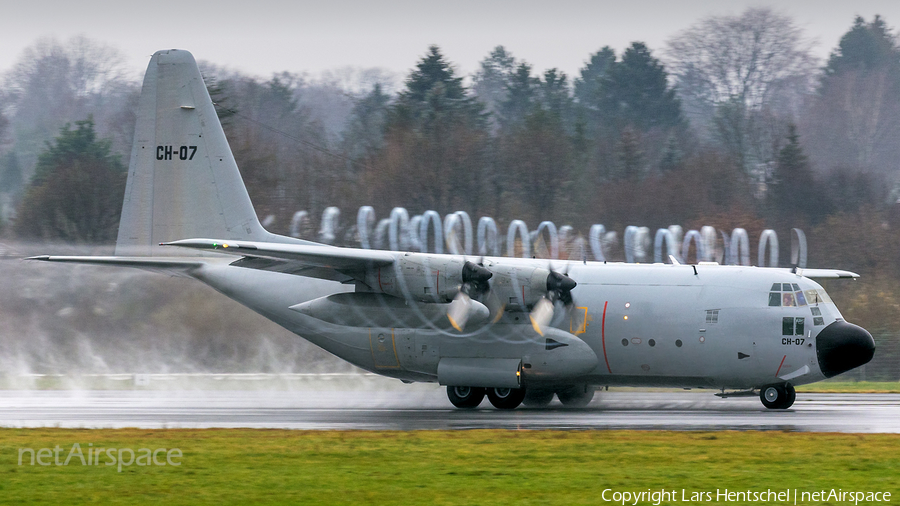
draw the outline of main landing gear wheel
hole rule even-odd
[[[524,388],[515,389],[507,388],[491,388],[487,390],[488,398],[492,405],[499,409],[505,409],[509,410],[514,409],[520,405],[525,397],[526,393]]]
[[[588,405],[592,399],[595,391],[594,387],[586,385],[575,385],[560,390],[556,392],[558,398],[563,405],[569,407],[584,407]]]
[[[448,398],[453,405],[458,408],[470,409],[475,408],[482,402],[485,395],[485,389],[480,387],[447,386],[447,392]]]
[[[553,398],[554,394],[553,390],[527,389],[523,402],[524,405],[530,407],[545,407],[549,405]]]
[[[794,387],[789,383],[778,385],[772,385],[762,388],[760,392],[760,399],[763,405],[769,409],[786,409],[792,406],[796,398],[796,392]]]

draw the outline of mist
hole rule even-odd
[[[0,373],[12,376],[42,375],[230,373],[262,373],[277,374],[354,372],[358,370],[248,309],[194,280],[129,269],[74,265],[51,265],[23,260],[21,256],[51,253],[83,255],[109,253],[100,248],[38,246],[6,243],[7,251],[12,250],[16,256],[4,256],[0,262],[0,278],[4,281],[0,295]],[[308,283],[310,299],[327,294],[327,283]]]

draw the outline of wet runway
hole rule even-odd
[[[586,409],[567,409],[556,403],[545,409],[520,408],[513,411],[496,411],[486,400],[477,410],[458,410],[451,407],[443,390],[433,386],[416,386],[387,391],[320,390],[316,391],[127,390],[85,391],[70,390],[0,391],[0,427],[141,428],[276,428],[321,430],[546,429],[739,430],[765,430],[900,433],[900,394],[799,394],[794,407],[785,411],[770,411],[763,408],[757,398],[718,399],[710,392],[600,392]]]

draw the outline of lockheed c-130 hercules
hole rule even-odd
[[[717,389],[721,395],[758,395],[766,408],[785,409],[795,401],[795,385],[820,381],[869,362],[876,346],[867,330],[847,322],[815,278],[858,277],[849,271],[708,265],[656,264],[651,265],[450,255],[341,248],[268,233],[259,222],[194,57],[185,50],[163,50],[152,55],[143,83],[115,256],[40,256],[37,260],[135,267],[195,278],[337,356],[365,370],[407,382],[435,382],[446,386],[451,404],[461,408],[476,408],[486,395],[497,409],[547,405],[555,394],[564,405],[586,405],[597,386],[624,385]],[[307,277],[330,281],[334,294],[309,301]]]

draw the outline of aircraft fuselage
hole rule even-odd
[[[507,360],[518,365],[522,385],[589,384],[744,389],[789,381],[796,386],[825,379],[816,337],[828,326],[844,319],[818,283],[785,269],[708,265],[645,265],[586,262],[554,262],[554,270],[565,269],[579,283],[572,293],[573,303],[566,311],[558,311],[550,329],[540,336],[528,321],[528,308],[506,308],[498,320],[469,325],[462,333],[446,326],[443,311],[419,311],[440,304],[416,303],[382,294],[346,293],[350,288],[332,283],[342,294],[316,300],[322,305],[310,315],[289,308],[310,299],[304,288],[310,280],[286,274],[222,265],[206,265],[192,275],[330,352],[366,370],[408,381],[438,381],[441,360]],[[493,258],[484,260],[487,266],[537,264],[540,260]],[[860,364],[846,364],[824,366],[829,376]],[[769,305],[776,292],[779,299],[789,296],[791,305]],[[789,290],[771,291],[776,282]],[[845,337],[851,347],[858,336]],[[496,388],[505,382],[479,386]],[[354,303],[364,298],[369,304]]]

